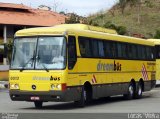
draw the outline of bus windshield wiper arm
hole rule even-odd
[[[46,66],[42,63],[42,65],[47,72],[49,72],[49,71]]]
[[[49,72],[49,71],[46,66],[42,63],[41,64],[46,71]],[[39,54],[38,57],[36,57],[39,61],[40,59]]]
[[[26,66],[31,60],[32,62],[32,64],[35,58],[35,52],[34,50],[33,56],[34,57],[32,57],[24,64],[20,70],[20,72],[22,72]]]

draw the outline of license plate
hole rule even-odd
[[[32,100],[40,100],[40,98],[36,96],[33,96],[29,98]]]

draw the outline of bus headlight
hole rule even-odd
[[[61,84],[57,84],[56,88],[59,89],[61,89]]]
[[[61,84],[51,84],[51,90],[61,90]]]
[[[17,84],[10,84],[10,88],[13,89],[19,89],[19,85]]]
[[[55,89],[55,85],[53,84],[51,84],[51,89]]]
[[[62,90],[62,91],[66,90],[67,86],[66,87],[66,83],[61,83],[63,84],[51,84],[51,90]]]

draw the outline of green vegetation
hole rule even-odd
[[[160,16],[159,12],[160,8],[160,1],[158,0],[119,0],[119,2],[113,6],[110,10],[106,11],[101,11],[88,17],[88,24],[110,28],[117,30],[118,33],[123,35],[123,34],[127,35],[140,34],[144,35],[147,38],[151,38],[155,37],[156,38],[160,38]]]
[[[7,51],[7,56],[9,63],[11,62],[12,50],[13,44],[13,40],[9,40],[7,44],[6,43]]]
[[[157,30],[155,36],[154,34],[154,38],[159,39],[160,39],[160,30]]]
[[[124,35],[128,32],[127,31],[125,26],[117,26],[114,24],[110,22],[108,22],[104,24],[103,27],[111,29],[115,29],[116,30],[118,34],[123,35]]]
[[[73,14],[70,14],[69,18],[67,18],[65,19],[65,23],[68,24],[80,23],[80,20],[78,15],[71,13]]]

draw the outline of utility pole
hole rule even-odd
[[[4,25],[3,30],[3,36],[4,42],[3,40],[4,44],[4,53],[3,64],[6,65],[7,65],[7,56],[6,52],[7,54],[6,50],[7,38],[7,27],[8,26]]]
[[[57,12],[57,8],[59,4],[59,3],[55,1],[57,0],[54,0],[53,6],[53,10],[56,12]]]

